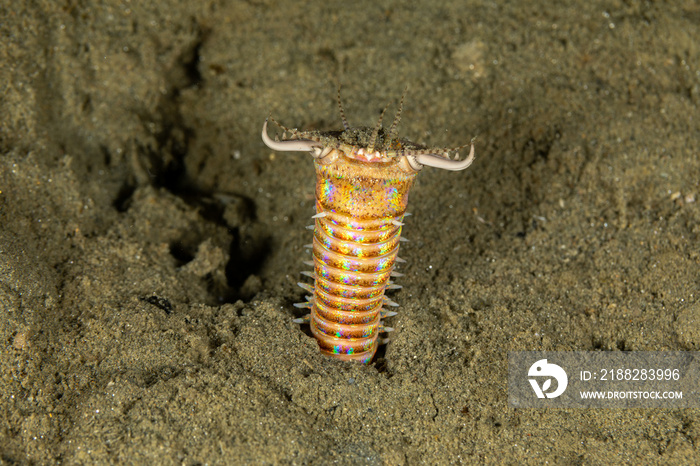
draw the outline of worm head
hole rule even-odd
[[[403,103],[403,95],[391,127],[387,130],[381,126],[386,107],[382,112],[377,123],[373,128],[363,127],[349,127],[338,94],[338,103],[344,130],[323,132],[315,131],[299,131],[295,129],[288,129],[272,119],[284,132],[283,137],[289,132],[291,138],[279,140],[270,138],[267,132],[268,119],[263,123],[262,134],[263,141],[271,150],[309,152],[320,164],[331,163],[342,157],[360,162],[380,165],[395,164],[403,171],[409,173],[416,173],[425,166],[454,171],[463,170],[470,166],[475,157],[474,138],[469,144],[455,148],[441,149],[430,149],[397,136],[396,130],[399,122]],[[464,160],[459,160],[457,151],[467,146],[471,146],[469,154]],[[454,161],[449,157],[449,153],[456,153]]]

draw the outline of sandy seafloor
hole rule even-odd
[[[700,111],[700,8],[695,1],[446,2],[102,1],[9,1],[0,6],[0,452],[0,464],[445,464],[452,463],[601,464],[681,464],[699,460],[700,414],[697,409],[513,409],[507,403],[507,352],[519,350],[700,351]],[[261,123],[269,113],[290,128],[337,129],[341,124],[335,96],[338,81],[351,125],[373,125],[386,103],[391,116],[407,85],[400,135],[431,146],[456,146],[477,136],[477,161],[463,173],[424,168],[411,194],[402,257],[403,289],[390,294],[402,307],[387,323],[396,329],[372,365],[345,364],[321,356],[307,330],[292,322],[305,292],[296,286],[311,234],[305,227],[314,211],[312,159],[307,154],[273,153],[260,142]]]

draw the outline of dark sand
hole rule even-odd
[[[699,460],[700,416],[696,409],[559,410],[512,409],[507,406],[507,350],[700,350],[700,131],[700,8],[697,2],[584,1],[570,2],[440,2],[355,2],[191,1],[129,2],[12,0],[0,9],[0,345],[0,464],[102,463],[171,464],[279,463],[288,464],[544,463],[561,464],[681,463]],[[305,293],[296,286],[311,233],[304,228],[313,212],[313,165],[308,154],[271,153],[260,141],[261,123],[269,113],[289,127],[339,129],[335,83],[342,82],[346,115],[353,125],[372,125],[387,102],[390,115],[408,84],[400,135],[432,146],[455,146],[477,137],[477,160],[465,173],[424,169],[410,197],[401,290],[390,296],[401,304],[391,341],[371,366],[342,363],[322,357],[305,329],[291,322]]]

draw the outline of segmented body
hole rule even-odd
[[[381,313],[385,298],[385,291],[398,254],[401,232],[401,224],[408,200],[408,193],[416,174],[404,172],[394,165],[378,167],[379,162],[372,164],[360,162],[344,157],[339,157],[330,163],[316,162],[316,212],[326,214],[315,219],[313,247],[314,276],[315,282],[310,318],[311,331],[318,341],[321,351],[341,359],[369,362],[376,351],[381,327]]]
[[[274,150],[309,151],[315,158],[316,180],[316,210],[312,248],[314,272],[305,272],[315,281],[313,286],[301,283],[301,287],[312,293],[305,303],[294,305],[310,309],[310,315],[298,321],[308,321],[322,352],[339,359],[369,362],[377,350],[380,332],[392,330],[383,326],[381,318],[396,313],[383,311],[384,304],[396,305],[384,295],[388,287],[401,288],[390,281],[398,256],[402,222],[407,204],[409,191],[418,171],[425,165],[459,171],[469,166],[474,157],[473,144],[469,157],[461,162],[450,160],[447,153],[458,149],[426,149],[414,143],[396,137],[395,130],[400,118],[401,106],[388,133],[381,126],[382,117],[374,128],[350,128],[338,99],[345,130],[332,132],[301,132],[281,127],[292,132],[291,139],[273,142],[267,135],[267,121],[263,127],[263,141]]]

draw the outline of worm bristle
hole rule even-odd
[[[388,298],[389,297],[384,296],[383,299],[383,304],[385,304],[392,307],[399,307],[399,304],[395,302]]]
[[[298,282],[297,285],[306,291],[313,293],[314,291],[313,285],[312,287],[311,285],[304,283]]]

